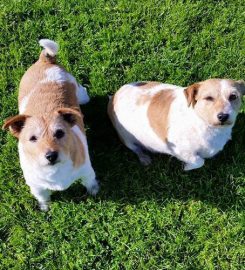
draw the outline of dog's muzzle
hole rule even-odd
[[[50,165],[54,165],[56,163],[58,156],[58,152],[56,151],[48,151],[45,156],[46,159],[48,160]]]

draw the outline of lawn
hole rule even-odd
[[[151,166],[145,168],[140,165],[135,155],[121,144],[106,115],[108,95],[114,93],[123,83],[141,80],[157,80],[180,85],[187,85],[197,81],[213,77],[244,79],[245,53],[245,0],[221,1],[212,0],[202,1],[186,1],[120,0],[116,1],[96,0],[58,0],[0,0],[0,126],[6,117],[18,114],[17,99],[19,81],[27,68],[38,58],[40,51],[38,40],[43,37],[53,39],[60,44],[58,59],[88,90],[92,98],[90,103],[83,108],[92,162],[101,184],[101,190],[96,199],[86,195],[86,189],[77,182],[67,190],[53,194],[51,210],[47,213],[40,212],[24,181],[19,164],[16,139],[3,130],[0,134],[0,269],[44,269],[68,270],[73,269],[121,269],[177,270],[188,269],[198,270],[211,269],[241,269],[245,259],[244,237],[245,161],[245,116],[242,109],[233,131],[233,138],[219,155],[207,161],[204,167],[187,173],[183,171],[182,164],[173,157],[155,155]]]

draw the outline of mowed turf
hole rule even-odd
[[[18,85],[21,77],[29,66],[38,59],[40,48],[37,41],[41,38],[55,39],[60,45],[58,60],[87,88],[93,100],[83,108],[92,162],[101,184],[101,190],[96,198],[87,196],[85,188],[77,182],[64,192],[58,192],[53,195],[51,209],[48,213],[40,212],[24,181],[19,164],[16,139],[6,132],[0,132],[0,269],[56,269],[60,270],[75,269],[150,269],[194,269],[242,269],[245,258],[244,238],[245,116],[242,109],[233,132],[233,138],[219,155],[205,163],[201,169],[183,173],[182,164],[174,158],[162,155],[155,155],[151,166],[145,168],[140,165],[135,155],[121,144],[106,115],[106,107],[109,94],[113,94],[123,83],[141,80],[156,80],[181,85],[187,85],[197,81],[213,77],[244,79],[245,53],[245,2],[241,0],[225,1],[155,1],[149,0],[139,1],[121,0],[117,1],[39,0],[25,1],[1,0],[0,5],[0,104],[1,126],[4,119],[18,113],[17,104]]]

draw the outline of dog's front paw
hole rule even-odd
[[[49,210],[49,206],[50,202],[39,202],[39,207],[41,211],[47,212]]]
[[[95,196],[96,196],[99,190],[99,185],[96,179],[95,181],[91,186],[87,187],[87,191],[90,195]]]
[[[189,171],[195,169],[197,169],[203,166],[204,164],[204,159],[200,158],[197,158],[195,162],[196,163],[186,163],[184,166],[184,171]]]
[[[184,171],[189,171],[194,169],[196,168],[192,165],[194,164],[185,164],[184,167]]]

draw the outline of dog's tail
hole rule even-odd
[[[47,39],[42,39],[39,41],[40,47],[41,45],[44,49],[40,55],[40,58],[38,58],[42,61],[53,63],[55,63],[56,59],[56,57],[55,57],[58,51],[58,47],[59,48],[57,43],[51,40]]]

